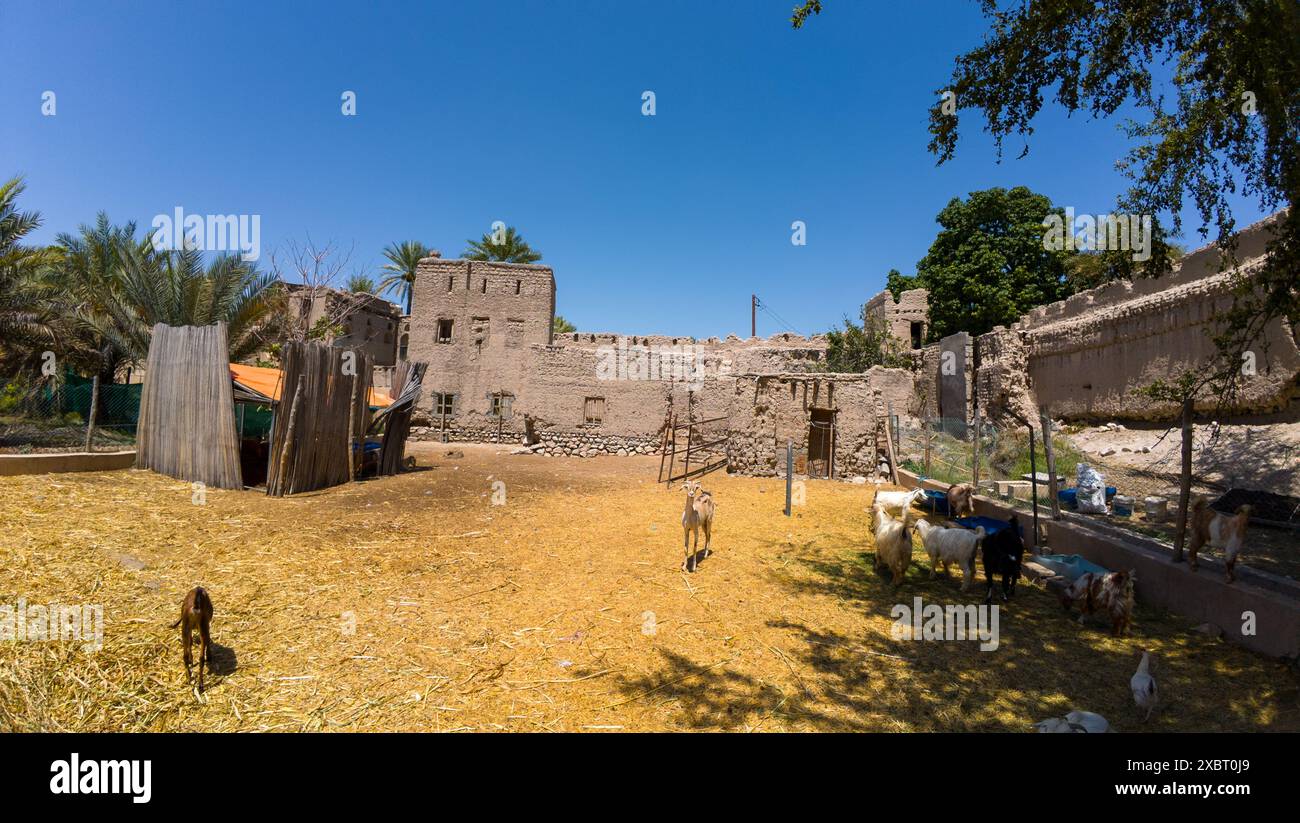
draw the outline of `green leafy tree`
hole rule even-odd
[[[921,287],[929,290],[929,334],[932,341],[962,330],[978,336],[998,325],[1009,325],[1033,307],[1062,299],[1070,293],[1066,278],[1066,261],[1074,252],[1045,249],[1043,221],[1048,214],[1058,212],[1047,198],[1021,186],[1009,190],[1000,188],[972,192],[966,201],[954,197],[936,218],[941,230],[912,278],[891,272],[886,284],[896,296],[904,289]]]
[[[827,354],[823,367],[826,371],[840,373],[855,373],[864,372],[874,366],[897,367],[910,367],[910,360],[898,341],[890,334],[884,319],[878,315],[868,315],[865,303],[860,312],[861,326],[846,316],[843,321],[843,329],[833,329],[827,333]]]
[[[563,316],[556,314],[553,319],[553,334],[561,334],[576,332],[578,328],[568,321]]]
[[[479,241],[468,240],[468,247],[462,256],[468,259],[520,263],[536,263],[542,259],[542,254],[532,249],[514,227],[506,227],[502,232],[484,233]]]
[[[405,312],[408,316],[412,310],[413,290],[418,262],[429,254],[431,250],[418,241],[404,241],[400,243],[391,244],[382,252],[389,262],[382,268],[390,273],[380,281],[379,287],[383,292],[393,291],[405,307]]]

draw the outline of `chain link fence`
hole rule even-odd
[[[88,432],[92,451],[114,451],[134,448],[140,400],[141,384],[100,384],[94,408],[94,426],[90,426],[93,380],[77,377],[69,377],[61,381],[48,381],[33,385],[14,382],[4,386],[0,396],[0,453],[20,454],[82,451],[86,449]]]
[[[1181,431],[1178,427],[1058,424],[1050,425],[1060,511],[1100,520],[1160,541],[1172,549],[1176,537],[1181,461]],[[1242,504],[1252,505],[1249,535],[1241,563],[1281,576],[1300,580],[1300,440],[1287,440],[1266,426],[1198,424],[1193,431],[1193,465],[1191,499],[1204,498],[1213,510],[1231,514]],[[1053,516],[1042,421],[1034,421],[1032,460],[1028,427],[973,426],[959,420],[931,418],[895,423],[894,432],[901,467],[944,484],[974,482],[981,494],[999,498],[1029,513],[1033,502],[1032,472],[1038,472],[1037,493],[1040,519]],[[1078,513],[1075,497],[1079,465],[1089,466],[1103,476],[1109,508],[1105,514]],[[1219,549],[1205,548],[1201,555],[1222,559]]]

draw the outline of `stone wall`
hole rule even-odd
[[[1220,273],[1220,255],[1214,247],[1204,247],[1184,257],[1172,273],[1158,278],[1111,283],[1031,311],[1009,329],[1000,328],[978,338],[977,394],[981,405],[995,416],[1009,408],[1034,410],[1039,403],[1049,405],[1053,415],[1069,419],[1123,419],[1172,420],[1179,412],[1173,405],[1153,403],[1135,392],[1159,378],[1171,378],[1209,362],[1216,351],[1211,335],[1215,314],[1231,306],[1234,276],[1248,276],[1260,263],[1272,223],[1271,218],[1241,232],[1239,246],[1240,271]],[[1267,413],[1283,409],[1296,392],[1300,361],[1295,332],[1283,319],[1270,324],[1255,351],[1257,376],[1245,378],[1237,412]],[[1215,400],[1208,391],[1197,406],[1205,413],[1214,409]]]

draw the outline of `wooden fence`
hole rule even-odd
[[[402,361],[396,367],[391,388],[394,397],[392,405],[376,416],[384,420],[384,431],[379,459],[378,475],[383,476],[395,475],[400,471],[413,413],[422,393],[422,382],[428,365],[422,362]]]
[[[229,366],[226,324],[222,323],[201,327],[172,327],[159,323],[153,329],[142,392],[137,430],[137,466],[190,482],[201,482],[214,488],[239,489],[243,487],[234,418],[232,382]]]
[[[360,351],[329,346],[319,343],[291,342],[283,347],[283,384],[272,430],[266,494],[274,496],[304,492],[349,482],[355,475],[360,443],[368,426],[368,401],[372,369],[372,359]]]
[[[729,457],[727,447],[729,438],[725,428],[716,425],[728,419],[724,416],[676,424],[671,418],[665,427],[661,449],[661,462],[658,481],[670,487],[673,482],[697,477],[727,466]],[[681,472],[677,471],[679,455],[682,463]]]

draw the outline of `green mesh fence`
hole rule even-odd
[[[50,381],[37,385],[6,384],[0,392],[0,451],[11,452],[74,451],[85,448],[87,428],[92,402],[93,380],[69,374],[60,382]],[[127,449],[134,447],[142,384],[116,384],[102,383],[99,388],[91,448],[106,450]]]

